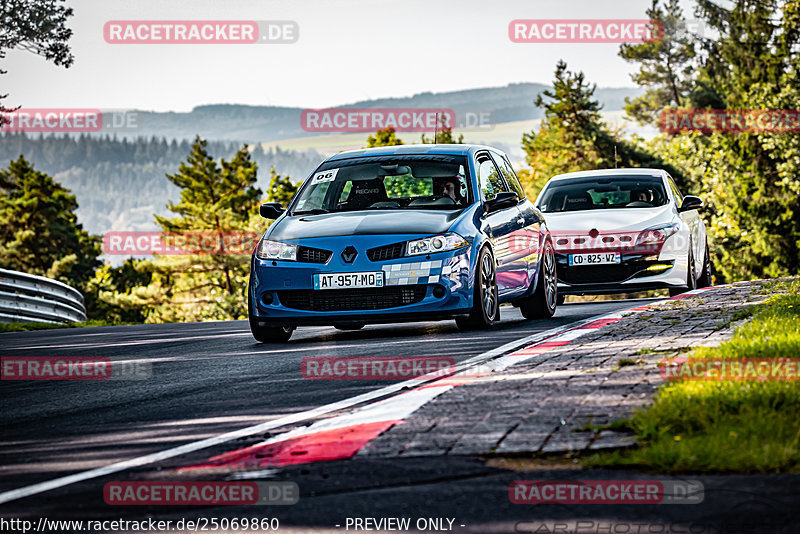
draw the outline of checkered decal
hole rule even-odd
[[[429,261],[387,265],[383,266],[387,286],[398,285],[405,285],[426,284],[439,282],[440,277],[442,273],[442,260]]]

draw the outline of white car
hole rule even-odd
[[[672,295],[711,284],[711,267],[705,226],[697,211],[704,204],[699,197],[681,194],[670,175],[665,170],[640,168],[584,171],[558,175],[550,179],[535,201],[535,206],[543,212],[552,235],[556,254],[559,301],[569,294],[605,294],[667,288]]]

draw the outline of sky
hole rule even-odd
[[[630,74],[637,68],[617,57],[618,44],[575,43],[571,44],[511,43],[507,27],[513,19],[644,19],[649,0],[151,0],[67,0],[76,13],[68,22],[74,33],[70,43],[76,62],[67,70],[27,51],[12,50],[0,66],[9,72],[0,78],[0,93],[11,93],[3,104],[30,107],[75,107],[187,112],[197,105],[228,103],[236,104],[317,107],[340,105],[366,99],[408,96],[425,91],[437,92],[529,82],[551,83],[557,60],[564,59],[572,70],[583,70],[588,80],[602,87],[633,87]],[[112,20],[216,20],[295,21],[300,32],[296,42],[289,44],[111,44],[104,40],[103,25]],[[687,13],[691,10],[690,0],[684,0]]]

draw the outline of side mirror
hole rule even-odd
[[[678,209],[678,212],[682,212],[699,209],[703,207],[703,203],[702,199],[696,196],[689,195],[685,196],[681,205]]]
[[[274,202],[269,203],[265,203],[261,204],[260,209],[260,215],[266,219],[277,219],[286,211],[280,203]]]
[[[485,202],[484,207],[485,212],[488,213],[511,207],[516,206],[519,200],[515,192],[499,192],[494,198]]]

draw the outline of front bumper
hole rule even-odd
[[[575,249],[566,247],[556,250],[558,289],[559,294],[594,294],[632,292],[645,290],[680,287],[686,286],[688,265],[687,258],[688,250],[685,230],[668,238],[663,243],[652,245],[637,245],[633,247],[615,247]],[[621,264],[568,266],[568,254],[585,252],[619,252]],[[635,241],[637,232],[629,234]],[[599,239],[609,238],[601,235]],[[579,239],[586,236],[575,236]]]
[[[423,256],[403,257],[374,261],[367,254],[368,250],[420,237],[419,236],[347,236],[302,240],[302,245],[332,252],[325,263],[320,263],[262,260],[253,255],[249,288],[251,305],[250,317],[260,325],[326,325],[345,322],[378,323],[441,319],[468,314],[472,307],[473,289],[471,278],[473,253],[471,247]],[[342,273],[382,271],[384,275],[384,287],[375,288],[314,290],[313,275],[320,273]],[[354,247],[358,253],[351,264],[344,261],[341,253],[346,247]]]

